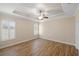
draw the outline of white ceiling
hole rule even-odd
[[[0,11],[3,12],[9,13],[15,15],[19,15],[12,12],[18,12],[16,11],[22,12],[18,14],[21,16],[32,18],[32,20],[34,20],[38,17],[37,16],[36,14],[33,14],[37,11],[34,9],[42,9],[46,10],[47,14],[48,17],[49,15],[49,18],[53,18],[54,16],[58,16],[62,14],[66,15],[67,16],[73,16],[77,7],[78,4],[74,3],[64,3],[66,4],[62,3],[64,4],[58,3],[46,3],[42,4],[36,3],[0,3]]]
[[[68,4],[65,3],[61,4],[61,5],[64,12],[64,14],[66,14],[68,16],[74,16],[75,13],[78,5],[78,3],[66,3]]]
[[[12,12],[13,10],[19,8],[20,9],[24,9],[28,8],[32,9],[37,7],[38,4],[37,3],[0,3],[0,11]],[[46,7],[46,9],[47,9],[50,10],[48,9],[57,10],[62,10],[61,4],[59,3],[47,3],[43,5],[47,6]],[[42,4],[39,4],[40,5]],[[41,7],[42,7],[43,6],[41,6]]]

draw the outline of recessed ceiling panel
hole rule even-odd
[[[75,10],[77,5],[73,3],[71,4],[66,4],[68,3],[63,4],[59,3],[0,3],[0,11],[6,12],[11,14],[24,16],[27,17],[34,19],[37,19],[39,17],[40,13],[39,11],[41,11],[39,10],[45,11],[46,17],[47,15],[49,19],[52,18],[54,17],[52,16],[57,16],[57,17],[61,15],[62,14],[70,15],[74,14]]]

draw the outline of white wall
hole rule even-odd
[[[75,18],[75,34],[76,44],[75,45],[78,50],[79,48],[79,5],[76,11]]]
[[[52,21],[45,22],[40,24],[40,37],[44,39],[55,41],[68,44],[73,45],[75,44],[75,22],[74,17],[61,17],[61,18],[50,20]]]
[[[20,17],[17,17],[17,16],[13,16],[14,15],[6,14],[6,13],[0,14],[0,22],[1,22],[1,20],[12,20],[15,21],[16,24],[16,29],[15,30],[16,30],[16,38],[12,40],[7,40],[7,41],[1,41],[1,37],[0,37],[0,48],[8,47],[7,46],[14,45],[15,44],[27,41],[37,38],[37,37],[33,35],[33,29],[35,29],[33,28],[33,24],[35,23],[27,19],[24,19]],[[0,33],[1,34],[1,32]],[[1,27],[0,27],[1,28]],[[0,30],[1,31],[1,30]]]

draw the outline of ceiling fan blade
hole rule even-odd
[[[47,17],[43,17],[47,19],[49,18]]]

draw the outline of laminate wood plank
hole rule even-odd
[[[0,56],[77,56],[78,55],[78,51],[74,46],[66,44],[53,41],[51,41],[43,39],[37,39],[33,40],[25,42],[15,45],[11,46],[6,48],[0,49]]]

